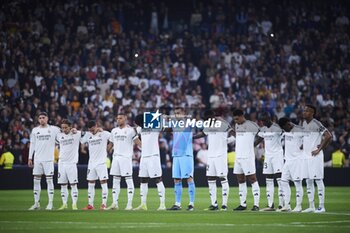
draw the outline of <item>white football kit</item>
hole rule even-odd
[[[71,133],[66,134],[61,132],[62,133],[57,134],[56,141],[58,143],[59,147],[58,174],[58,184],[66,184],[68,183],[73,184],[78,183],[78,177],[77,166],[79,155],[79,148],[81,137],[81,131],[76,132],[75,134]]]
[[[141,157],[139,171],[139,177],[152,178],[161,177],[162,175],[162,171],[160,158],[159,145],[159,132],[153,131],[145,130],[140,127],[137,127],[137,133],[141,135]]]
[[[212,128],[204,128],[203,133],[208,136],[208,158],[206,170],[206,175],[216,177],[226,177],[228,172],[228,163],[227,156],[228,150],[227,146],[228,132],[231,128],[229,124],[223,120],[219,119],[216,121],[221,121],[222,126],[218,129]]]
[[[234,174],[245,174],[245,176],[252,175],[256,173],[255,160],[254,143],[255,137],[259,131],[259,128],[257,124],[247,119],[243,124],[235,124],[236,138],[236,160],[234,164]]]
[[[123,128],[117,127],[112,130],[109,139],[109,141],[113,143],[114,152],[113,157],[110,173],[110,175],[117,176],[121,176],[123,177],[128,176],[132,176],[133,171],[132,166],[133,146],[133,142],[138,136],[136,130],[128,125]]]
[[[107,158],[107,145],[110,134],[107,130],[102,132],[98,132],[95,134],[90,133],[92,132],[88,132],[81,138],[81,143],[88,144],[89,153],[89,157],[87,177],[87,181],[102,180],[108,180],[108,175],[106,162]]]
[[[57,126],[47,125],[47,127],[40,127],[40,126],[33,128],[30,138],[29,159],[34,159],[33,175],[43,175],[50,176],[54,175],[54,155],[56,135],[61,131]]]
[[[283,162],[283,149],[281,139],[282,133],[282,129],[275,123],[274,123],[269,127],[265,126],[261,128],[259,134],[258,132],[258,136],[264,139],[265,150],[265,154],[263,170],[263,174],[271,174],[280,173],[282,172]]]
[[[324,155],[322,150],[317,156],[312,156],[311,152],[317,149],[317,148],[321,143],[323,134],[328,130],[322,125],[322,123],[315,119],[313,119],[308,123],[303,120],[303,126],[306,133],[303,139],[304,152],[305,152],[307,164],[307,178],[312,179],[324,179]]]
[[[283,136],[285,141],[285,153],[284,151],[285,159],[285,163],[282,170],[282,180],[287,181],[289,180],[293,181],[297,181],[302,180],[305,176],[304,167],[305,169],[305,158],[304,153],[302,147],[303,141],[303,137],[305,134],[304,129],[300,126],[294,125],[293,129],[289,132],[285,132],[281,135]]]

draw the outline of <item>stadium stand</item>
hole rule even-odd
[[[331,148],[325,152],[325,159],[330,160],[333,152],[340,147],[348,161],[350,150],[350,73],[349,8],[345,1],[336,0],[331,3],[322,1],[297,1],[285,0],[245,1],[222,0],[216,1],[124,1],[35,1],[19,0],[2,3],[0,16],[0,155],[4,146],[8,146],[15,157],[15,164],[27,164],[29,132],[35,126],[37,113],[44,110],[49,113],[51,124],[58,125],[63,117],[71,120],[76,128],[83,129],[89,119],[96,119],[104,129],[110,130],[115,126],[114,115],[121,109],[128,114],[130,120],[147,109],[168,109],[177,104],[195,110],[197,115],[201,108],[209,107],[223,109],[244,108],[248,118],[255,121],[260,111],[268,111],[277,118],[285,116],[292,118],[294,122],[299,123],[303,104],[310,103],[318,107],[317,117],[330,129],[334,136]],[[172,140],[170,135],[162,134],[162,164],[169,167],[169,156]],[[226,119],[232,121],[231,111],[223,111]],[[87,163],[86,156],[80,156],[80,163]],[[135,152],[135,165],[138,156]]]

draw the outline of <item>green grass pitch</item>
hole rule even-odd
[[[311,233],[334,232],[350,232],[350,187],[326,187],[326,213],[322,214],[259,212],[246,211],[242,212],[233,212],[232,208],[239,204],[237,187],[231,187],[229,202],[229,211],[225,212],[218,211],[214,212],[204,211],[209,204],[208,188],[197,188],[195,208],[195,212],[188,212],[184,210],[176,212],[166,211],[156,211],[159,201],[156,189],[150,189],[148,195],[148,211],[126,211],[122,210],[114,211],[69,211],[26,211],[33,203],[32,190],[0,190],[0,232],[43,232],[47,233],[66,232],[70,231],[75,233],[86,232],[143,232],[174,232],[178,233],[191,232],[234,232],[239,233],[250,232],[269,233],[306,232]],[[79,196],[78,207],[83,208],[87,202],[87,190],[80,190]],[[172,188],[167,188],[166,199],[167,208],[171,206],[174,200],[174,193]],[[120,197],[120,207],[125,209],[126,201],[126,189],[122,189]],[[55,189],[55,197],[54,206],[56,210],[61,204],[60,191]],[[41,194],[42,209],[46,208],[47,200],[46,192],[44,189]],[[261,188],[261,207],[266,207],[265,188]],[[96,189],[95,206],[99,206],[101,198],[101,189]],[[186,187],[183,193],[183,208],[189,201]],[[138,188],[134,198],[134,207],[138,206],[140,201]],[[250,187],[248,193],[248,207],[252,207],[252,197]],[[294,207],[295,192],[293,188],[292,193],[292,207]],[[307,198],[305,192],[303,206],[307,208]],[[108,204],[110,204],[112,198],[110,193]],[[221,197],[219,188],[218,192],[219,202]]]

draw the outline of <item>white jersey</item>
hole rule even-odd
[[[114,155],[117,155],[132,158],[133,154],[133,140],[137,138],[138,136],[136,131],[134,128],[127,125],[123,128],[117,127],[112,130],[110,136],[109,141],[113,143],[114,149]]]
[[[255,158],[254,147],[254,142],[256,134],[259,132],[259,128],[257,124],[249,120],[247,120],[242,124],[237,124],[235,125],[236,137],[236,158]]]
[[[70,133],[66,134],[62,132],[56,135],[56,141],[59,145],[59,163],[75,163],[75,165],[78,161],[79,155],[79,148],[81,136],[81,131],[78,131],[78,132],[74,134],[70,132]]]
[[[55,145],[56,135],[61,131],[58,127],[50,125],[47,125],[47,127],[40,127],[40,126],[33,128],[30,138],[29,159],[33,159],[33,153],[35,162],[55,161],[54,160],[54,155]]]
[[[283,149],[281,139],[282,133],[282,129],[275,123],[273,123],[270,127],[264,126],[261,128],[259,134],[258,132],[258,136],[264,139],[265,149],[265,157],[283,156]]]
[[[159,156],[160,152],[159,147],[159,136],[160,132],[154,131],[147,131],[141,128],[142,127],[137,127],[137,133],[141,135],[141,156],[144,157],[148,157],[152,156],[157,155]]]
[[[95,135],[90,132],[87,132],[81,139],[81,143],[86,144],[84,143],[88,144],[89,154],[89,165],[95,165],[102,164],[106,163],[107,153],[107,148],[108,140],[110,136],[110,132],[106,131],[102,131],[104,132],[97,132]]]
[[[285,140],[285,161],[289,161],[302,158],[304,154],[302,153],[304,153],[302,149],[303,141],[303,137],[305,134],[302,127],[297,125],[294,125],[293,129],[289,132],[285,132],[282,134],[282,138],[283,136]]]
[[[220,120],[217,120],[222,122],[222,126],[218,129],[212,128],[204,128],[203,133],[208,136],[208,158],[213,158],[227,156],[227,150],[228,152],[227,144],[228,132],[231,128],[229,124],[225,121],[218,119]]]
[[[317,146],[321,144],[322,136],[327,130],[322,124],[322,123],[315,119],[313,119],[308,123],[304,120],[302,125],[304,128],[306,133],[303,139],[303,144],[305,153],[308,157],[312,157],[312,156],[311,152],[317,149]],[[322,150],[320,153],[324,154],[323,153]]]

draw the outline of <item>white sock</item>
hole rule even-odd
[[[48,202],[49,204],[53,204],[54,190],[53,177],[46,177],[47,186],[48,198]]]
[[[134,185],[132,177],[128,176],[130,177],[125,177],[126,182],[127,186],[128,198],[127,206],[132,206],[133,197],[134,193]]]
[[[274,199],[274,180],[270,178],[266,178],[266,194],[268,203],[268,207],[272,207]]]
[[[165,205],[165,188],[163,183],[162,181],[158,183],[157,184],[158,194],[160,198],[160,205]]]
[[[307,194],[309,202],[309,208],[315,209],[313,208],[315,208],[314,199],[314,191],[315,193],[314,180],[312,179],[306,179],[306,186]]]
[[[296,189],[296,207],[300,207],[300,208],[302,207],[303,193],[302,181],[294,181],[294,182]]]
[[[102,193],[102,204],[105,205],[107,204],[108,194],[108,184],[106,183],[102,184],[101,183]]]
[[[284,199],[283,188],[283,181],[282,183],[281,178],[277,178],[278,190],[279,204],[277,205],[282,206],[283,206]]]
[[[63,204],[67,205],[68,197],[68,185],[61,185],[61,196]]]
[[[246,203],[247,191],[247,186],[246,182],[242,183],[239,183],[239,191],[240,205],[246,207]]]
[[[38,204],[40,201],[41,185],[41,178],[38,178],[34,177],[33,180],[33,188],[34,200],[35,204]]]
[[[90,183],[89,181],[88,186],[88,204],[92,206],[94,206],[94,202],[95,190],[95,183]]]
[[[78,196],[78,189],[77,184],[73,184],[75,185],[71,185],[71,192],[72,204],[75,205],[77,204]]]
[[[257,181],[251,184],[252,188],[252,192],[254,199],[254,205],[259,207],[260,195],[260,188],[258,183]]]
[[[222,189],[222,205],[228,206],[227,205],[229,194],[229,184],[227,178],[225,180],[221,181]]]
[[[113,203],[117,205],[118,205],[118,201],[120,192],[120,189],[121,177],[114,176],[113,179],[113,186],[112,191]]]
[[[141,204],[146,204],[147,200],[148,188],[148,183],[141,183],[140,186],[140,192],[141,200]]]
[[[317,178],[316,183],[318,190],[319,204],[319,208],[324,208],[325,192],[325,187],[322,179],[318,179]]]
[[[290,207],[291,191],[290,184],[289,186],[289,181],[282,180],[282,184],[284,196],[284,207]]]
[[[217,205],[217,189],[216,180],[208,180],[209,192],[211,201],[211,205]]]

